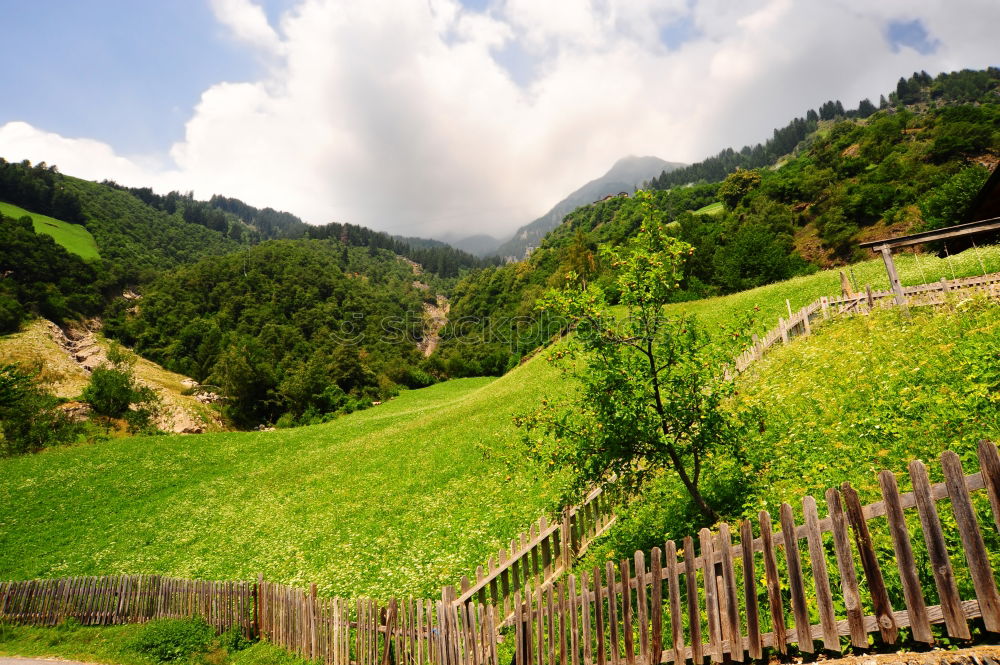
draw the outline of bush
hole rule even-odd
[[[2,365],[0,369],[0,457],[5,456],[35,452],[46,446],[67,443],[75,440],[81,428],[58,409],[59,400],[42,389],[37,380],[38,371],[27,371],[15,365]]]
[[[83,400],[88,403],[96,414],[109,418],[121,418],[125,420],[130,432],[152,433],[155,429],[152,424],[158,411],[159,401],[154,391],[147,386],[142,386],[135,380],[132,369],[134,361],[124,350],[117,346],[112,346],[108,352],[108,362],[93,370],[90,383],[85,387],[82,396]]]
[[[214,630],[205,620],[199,617],[182,619],[161,619],[146,624],[130,645],[133,650],[152,658],[158,662],[170,662],[182,660],[207,651],[215,638]]]

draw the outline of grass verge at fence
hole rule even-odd
[[[821,518],[814,497],[802,499],[802,524],[796,524],[792,505],[782,504],[779,515],[780,531],[773,532],[771,514],[761,511],[757,526],[746,520],[735,530],[723,523],[716,532],[700,531],[698,556],[693,538],[685,538],[681,549],[673,542],[634,557],[556,585],[543,585],[516,599],[516,664],[618,665],[626,663],[739,662],[764,658],[766,648],[786,654],[792,644],[804,653],[813,653],[819,640],[826,651],[841,652],[845,636],[854,647],[868,648],[870,633],[889,645],[898,643],[901,629],[908,628],[914,642],[934,644],[932,625],[942,624],[949,638],[970,639],[970,620],[981,619],[987,631],[1000,632],[1000,600],[983,532],[994,537],[1000,525],[1000,456],[995,445],[982,441],[978,451],[981,472],[965,475],[958,455],[948,450],[940,456],[944,482],[931,484],[926,466],[915,460],[909,466],[910,492],[900,493],[895,474],[885,470],[879,476],[883,500],[863,507],[850,484],[826,492],[827,517]],[[903,595],[894,602],[887,588],[887,576],[898,576]],[[971,495],[984,489],[989,506],[978,514]],[[891,541],[891,556],[875,544]],[[949,516],[937,505],[947,502]],[[731,542],[736,531],[740,544]]]
[[[760,337],[754,335],[752,346],[734,359],[734,367],[737,372],[743,372],[756,361],[761,359],[768,350],[780,342],[787,344],[792,337],[811,334],[813,321],[829,319],[831,315],[865,314],[878,307],[895,307],[894,292],[890,290],[872,291],[869,287],[865,293],[837,298],[823,297],[806,305],[794,313],[789,308],[789,318],[779,317],[778,325]],[[1000,272],[986,275],[952,280],[943,278],[938,282],[906,287],[902,287],[907,306],[945,305],[951,295],[969,295],[980,293],[995,299],[1000,293]]]

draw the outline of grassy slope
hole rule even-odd
[[[707,326],[712,328],[731,323],[741,315],[759,307],[755,315],[760,331],[775,327],[779,316],[787,316],[786,298],[794,311],[824,296],[840,296],[840,269],[822,271],[731,295],[679,304],[672,307],[673,311],[683,311],[695,315]],[[942,278],[965,277],[1000,271],[1000,246],[991,246],[967,250],[948,259],[939,259],[932,255],[901,254],[894,257],[901,281],[906,286],[936,281]],[[850,279],[852,274],[860,292],[869,283],[875,291],[890,288],[883,261],[879,258],[855,264],[844,270]]]
[[[694,211],[694,214],[705,215],[720,215],[724,210],[724,205],[720,202],[714,202]]]
[[[904,469],[911,459],[924,459],[934,480],[943,480],[936,459],[947,448],[960,453],[972,469],[978,468],[975,443],[982,438],[999,439],[1000,420],[995,389],[1000,375],[995,362],[1000,353],[1000,308],[994,303],[958,300],[953,308],[913,308],[908,316],[901,312],[885,311],[819,326],[814,335],[771,353],[740,378],[741,402],[763,408],[767,428],[756,443],[762,493],[758,503],[748,507],[747,515],[786,500],[797,506],[805,493],[820,497],[827,487],[847,480],[858,487],[866,501],[878,500],[877,472],[886,468],[898,473],[902,485],[910,485]]]
[[[527,409],[556,375],[538,358],[499,379],[465,379],[406,393],[386,404],[324,425],[273,432],[212,434],[200,436],[122,439],[93,447],[55,449],[33,456],[0,461],[0,579],[124,572],[160,572],[199,578],[250,578],[261,572],[271,579],[300,584],[315,581],[325,594],[437,593],[441,584],[454,583],[495,552],[501,537],[509,538],[540,514],[552,490],[525,465],[515,462],[509,468],[503,459],[518,442],[510,417]]]
[[[268,433],[237,433],[121,440],[90,448],[56,449],[31,457],[0,461],[0,505],[12,507],[0,514],[0,578],[124,572],[162,572],[195,577],[248,578],[260,571],[272,579],[301,584],[315,580],[327,594],[435,593],[439,584],[455,582],[494,552],[501,539],[510,537],[538,515],[555,491],[528,466],[506,461],[518,458],[518,435],[510,418],[531,408],[541,395],[565,390],[543,360],[537,357],[502,378],[454,381],[405,394],[382,406],[320,426]],[[682,306],[718,323],[758,303],[765,321],[778,317],[788,296],[794,307],[839,290],[839,278],[834,270],[732,296]],[[883,271],[880,261],[854,267],[856,278],[878,285]],[[980,273],[977,257],[970,251],[955,260],[957,275]],[[926,279],[937,279],[949,264],[924,256],[921,264]],[[902,258],[899,265],[906,283],[922,280],[913,258]],[[1000,250],[980,251],[988,271],[1000,268]]]
[[[72,224],[47,216],[31,212],[12,204],[0,202],[0,214],[16,219],[26,215],[32,218],[35,233],[44,233],[52,237],[59,245],[87,260],[99,258],[97,243],[89,231],[82,225]]]

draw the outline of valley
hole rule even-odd
[[[997,409],[1000,308],[992,291],[955,290],[937,306],[836,312],[808,335],[787,340],[739,375],[728,364],[782,318],[821,297],[889,288],[884,262],[858,247],[860,242],[987,219],[1000,189],[1000,70],[915,74],[879,105],[827,103],[777,129],[770,140],[690,164],[626,157],[487,257],[485,237],[467,245],[476,255],[434,240],[385,233],[341,221],[311,226],[292,214],[217,195],[209,199],[65,176],[53,167],[0,161],[0,526],[0,581],[88,577],[144,575],[254,583],[257,604],[269,583],[290,609],[282,640],[305,624],[336,627],[334,598],[349,600],[344,632],[388,659],[390,621],[417,621],[409,604],[399,615],[389,599],[434,599],[450,610],[467,607],[450,596],[491,575],[493,597],[531,591],[531,577],[561,565],[558,583],[534,587],[537,622],[547,593],[572,594],[606,570],[613,591],[616,565],[630,605],[629,562],[635,561],[636,607],[663,609],[644,597],[647,574],[658,580],[661,553],[692,557],[684,574],[697,585],[693,543],[680,555],[676,544],[700,535],[700,567],[713,546],[731,576],[730,526],[755,529],[762,511],[812,527],[804,499],[846,482],[862,503],[877,503],[886,491],[884,468],[900,474],[912,460],[932,462],[948,449],[969,467],[987,461],[980,440],[1000,438]],[[898,252],[894,261],[903,287],[1000,272],[1000,246],[991,232]],[[580,559],[573,549],[570,509],[600,486],[616,519]],[[486,610],[458,621],[502,645],[474,665],[515,657],[514,626],[493,630]],[[985,526],[981,567],[1000,566],[1000,544],[981,491],[969,520]],[[808,584],[815,583],[832,518],[811,539]],[[642,638],[648,616],[623,615],[622,649]],[[887,602],[912,607],[912,588],[896,577],[886,581]],[[814,605],[790,607],[796,625],[823,620],[820,585]],[[871,559],[885,568],[900,544],[879,531]],[[964,599],[985,591],[963,568],[957,579]],[[783,543],[780,574],[794,576],[793,541]],[[911,566],[926,584],[935,579],[926,555]],[[962,518],[943,516],[952,547]],[[728,588],[739,636],[738,584]],[[993,488],[986,466],[970,489]],[[142,417],[150,393],[159,405],[149,422]],[[320,653],[314,642],[291,646],[300,655]],[[258,604],[245,629],[262,631]],[[573,520],[595,520],[588,508],[572,509]],[[751,547],[744,586],[754,582]],[[456,630],[428,623],[427,635]],[[929,482],[946,479],[935,466]]]

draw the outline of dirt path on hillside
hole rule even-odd
[[[218,395],[207,391],[198,392],[186,399],[153,381],[148,380],[144,375],[154,371],[144,359],[136,358],[135,375],[138,382],[153,389],[161,403],[160,413],[156,421],[156,426],[163,431],[175,433],[201,433],[205,431],[207,423],[205,416],[194,413],[187,402],[191,400],[203,404],[208,404],[219,399]],[[52,339],[66,354],[73,363],[87,375],[107,361],[106,347],[97,337],[102,325],[99,319],[93,319],[81,325],[62,328],[50,321],[45,321],[47,332]],[[180,390],[198,387],[197,382],[177,374]],[[86,409],[85,405],[72,402],[68,409]]]
[[[935,649],[924,652],[910,652],[877,654],[877,653],[839,658],[811,658],[807,660],[800,658],[793,659],[793,663],[803,663],[819,665],[1000,665],[1000,645],[979,645],[974,647],[951,651],[943,649]]]
[[[436,298],[436,303],[424,303],[425,325],[423,338],[417,346],[425,357],[429,357],[436,349],[440,342],[440,331],[448,322],[448,316],[450,309],[450,303],[446,297],[439,294]]]

